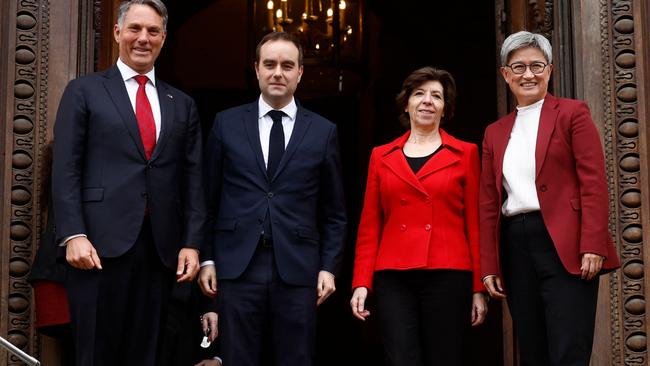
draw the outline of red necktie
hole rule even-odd
[[[149,79],[144,75],[138,75],[133,78],[138,82],[139,86],[136,96],[136,117],[145,152],[145,156],[149,161],[156,144],[156,128],[151,106],[146,94],[145,87],[146,84]]]

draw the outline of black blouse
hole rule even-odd
[[[435,151],[430,154],[426,156],[420,157],[410,157],[405,154],[404,154],[409,165],[413,171],[414,174],[418,174],[417,173],[426,163],[429,160],[443,148],[443,147],[442,143]]]

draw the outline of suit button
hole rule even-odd
[[[545,185],[541,185],[540,187],[540,191],[542,192],[546,192],[547,190],[547,186]]]
[[[401,226],[400,224],[400,230],[402,231],[406,231],[407,228],[406,225],[402,224]]]
[[[141,197],[147,198],[146,197],[148,196],[147,192],[141,192]]]
[[[258,218],[258,223],[261,224],[265,221],[261,218]]]
[[[431,226],[430,224],[426,224],[425,227],[424,227],[426,231],[430,231],[431,230]]]
[[[271,192],[268,192],[267,197],[269,198],[273,198],[274,196],[275,195]]]
[[[400,204],[402,205],[406,205],[407,203],[408,202],[404,199],[400,199]]]
[[[431,199],[428,197],[427,197],[423,199],[424,203],[429,204],[431,203]]]

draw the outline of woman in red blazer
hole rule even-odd
[[[501,50],[502,74],[519,104],[515,111],[486,128],[483,144],[483,159],[480,189],[481,266],[484,283],[493,298],[507,298],[518,340],[521,365],[588,365],[591,353],[598,288],[598,274],[618,267],[619,263],[608,229],[609,194],[604,170],[605,163],[599,135],[584,102],[554,97],[546,92],[552,69],[550,43],[542,35],[519,31],[505,40]]]
[[[375,296],[380,329],[389,365],[461,365],[462,346],[471,324],[481,324],[487,310],[479,267],[478,185],[480,166],[477,147],[452,137],[439,128],[440,120],[452,118],[455,99],[455,83],[451,74],[443,70],[426,67],[413,72],[404,82],[396,103],[404,112],[401,118],[411,130],[391,143],[374,148],[371,155],[363,210],[358,230],[351,304],[353,315],[362,320],[371,314],[365,307],[366,298],[372,289]]]

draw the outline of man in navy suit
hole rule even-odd
[[[312,366],[315,343],[316,308],[335,290],[334,276],[340,264],[346,223],[336,126],[322,117],[300,106],[293,97],[303,71],[302,49],[296,38],[286,33],[278,32],[266,35],[257,46],[255,68],[262,96],[254,102],[224,111],[217,115],[206,146],[206,181],[208,217],[206,245],[202,251],[202,265],[199,282],[205,294],[217,297],[220,322],[219,329],[224,365],[258,366],[263,341],[268,342],[276,366]]]
[[[167,11],[161,0],[132,0],[121,4],[113,35],[119,46],[119,59],[112,69],[71,80],[63,95],[56,118],[53,170],[53,196],[56,225],[56,237],[70,266],[66,286],[69,297],[78,365],[155,365],[158,339],[175,270],[178,282],[193,280],[199,269],[198,250],[202,244],[205,219],[200,126],[194,100],[155,77],[154,64],[166,37]]]

